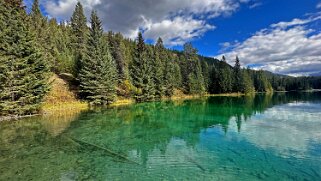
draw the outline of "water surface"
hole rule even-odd
[[[178,101],[170,101],[138,104],[122,107],[88,111],[80,113],[63,113],[59,115],[32,118],[14,122],[6,122],[0,123],[0,180],[175,180],[304,180],[321,180],[321,93],[291,93],[287,94],[259,95],[254,97],[211,97],[202,99]]]

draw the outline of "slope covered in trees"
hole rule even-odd
[[[27,14],[21,0],[5,0],[0,2],[1,13],[0,20],[0,115],[21,114],[32,114],[39,110],[40,104],[48,89],[48,73],[58,74],[67,73],[73,75],[79,89],[79,98],[85,100],[94,105],[104,105],[112,103],[118,97],[133,98],[137,101],[151,101],[173,96],[175,92],[182,92],[186,94],[227,93],[239,92],[249,94],[255,92],[262,92],[300,90],[304,90],[312,88],[321,88],[320,77],[293,77],[274,74],[262,70],[258,71],[241,68],[242,60],[236,57],[234,66],[229,65],[224,57],[220,60],[198,55],[198,51],[189,43],[185,43],[183,51],[170,50],[164,47],[162,39],[160,37],[155,45],[146,44],[142,33],[139,33],[136,40],[127,39],[118,33],[104,31],[100,20],[94,10],[90,18],[91,27],[87,27],[87,20],[82,6],[78,1],[74,12],[69,22],[62,22],[58,23],[56,19],[48,19],[41,14],[38,0],[35,0],[30,13]]]

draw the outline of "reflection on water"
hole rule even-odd
[[[195,100],[158,102],[154,103],[146,103],[104,110],[89,111],[77,114],[63,114],[59,116],[31,118],[22,121],[9,123],[5,122],[0,124],[0,180],[175,180],[321,180],[321,174],[321,97],[321,93],[306,93],[302,94],[293,93],[289,94],[260,95],[253,97],[238,98],[234,97],[213,97]]]
[[[242,134],[247,140],[264,149],[274,149],[284,156],[305,157],[315,142],[321,144],[321,117],[320,104],[302,103],[290,103],[282,106],[276,106],[264,112],[264,114],[256,115],[251,118],[251,121],[242,127]]]
[[[79,115],[80,115],[81,111],[70,111],[66,112],[55,112],[55,114],[49,114],[42,116],[40,123],[43,125],[44,129],[45,129],[53,136],[57,136],[67,129],[70,125],[72,121],[76,120]]]

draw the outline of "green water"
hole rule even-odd
[[[8,181],[17,180],[122,180],[258,180],[321,180],[321,93],[285,94],[261,95],[252,98],[213,97],[193,100],[146,103],[122,107],[90,111],[74,114],[67,112],[57,116],[31,118],[15,122],[0,122],[0,180]]]

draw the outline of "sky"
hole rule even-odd
[[[103,23],[105,31],[111,31],[120,32],[127,37],[134,39],[141,30],[148,43],[154,43],[159,36],[164,40],[166,47],[181,50],[184,43],[190,42],[199,50],[199,54],[220,59],[223,55],[227,58],[227,62],[233,65],[237,55],[243,67],[250,67],[254,69],[263,69],[276,73],[295,76],[310,75],[321,75],[321,0],[79,0],[83,4],[87,18],[93,9],[97,11]],[[50,18],[56,18],[60,20],[69,20],[71,15],[78,0],[39,0],[43,14]],[[34,0],[24,0],[29,9]]]

